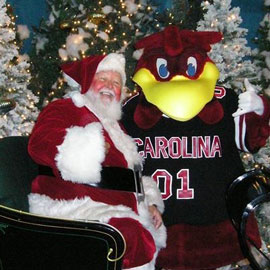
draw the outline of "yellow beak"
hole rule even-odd
[[[172,118],[179,121],[187,121],[196,116],[213,97],[216,83],[219,76],[219,72],[216,66],[210,62],[206,62],[203,72],[197,80],[191,80],[183,76],[178,75],[174,77],[169,81],[165,82],[156,81],[155,78],[150,71],[144,68],[141,69],[134,75],[133,80],[141,87],[148,102],[152,103],[160,109],[163,113]]]

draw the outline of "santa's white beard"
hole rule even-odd
[[[121,107],[122,109],[121,103],[120,101],[116,101],[115,99],[110,102],[103,102],[100,97],[99,94],[94,92],[90,89],[85,94],[85,95],[87,98],[92,104],[95,109],[95,113],[101,117],[104,118],[117,121],[121,119],[122,112]],[[101,90],[106,90],[106,88],[105,88]]]

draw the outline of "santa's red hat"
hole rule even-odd
[[[61,70],[62,69],[67,80],[75,82],[81,86],[81,95],[87,92],[91,84],[95,74],[101,71],[114,71],[118,72],[121,76],[122,80],[122,85],[124,86],[126,82],[125,63],[125,59],[123,55],[115,53],[111,53],[107,55],[98,55],[90,56],[78,61],[66,63],[61,66]]]

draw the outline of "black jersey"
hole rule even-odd
[[[220,122],[211,125],[204,123],[198,116],[186,122],[182,122],[163,116],[155,126],[149,129],[145,130],[140,129],[135,123],[133,119],[134,111],[138,101],[138,96],[133,98],[125,104],[124,109],[123,124],[129,135],[133,137],[137,144],[139,151],[145,159],[143,174],[152,176],[156,181],[160,189],[165,205],[165,211],[163,218],[165,225],[169,225],[182,223],[191,224],[213,224],[224,220],[228,218],[226,209],[225,198],[226,190],[232,181],[244,172],[243,167],[235,141],[235,122],[231,114],[237,110],[237,95],[231,90],[227,90],[223,88],[219,88],[223,94],[219,96],[219,101],[223,107],[224,113],[224,117]]]

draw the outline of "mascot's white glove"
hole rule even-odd
[[[245,79],[244,82],[246,90],[245,92],[240,94],[238,98],[238,107],[237,111],[232,114],[233,118],[250,112],[254,112],[259,115],[262,115],[264,111],[264,107],[262,99],[256,94],[255,89],[252,85],[248,80],[249,79]]]

